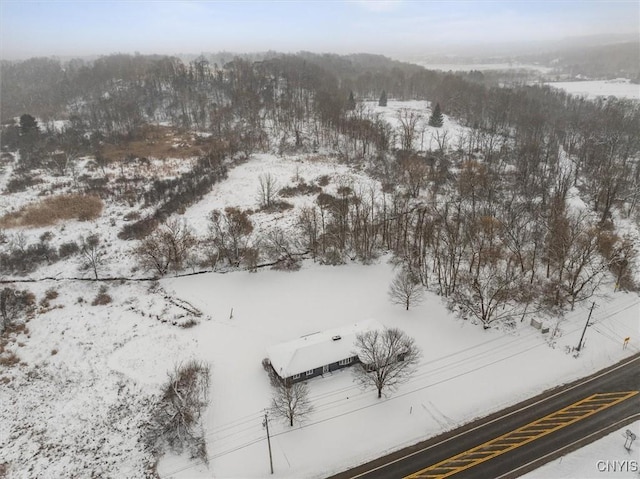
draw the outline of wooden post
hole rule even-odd
[[[273,474],[273,469],[272,452],[271,448],[269,431],[268,422],[268,414],[269,413],[265,412],[263,423],[263,427],[267,428],[266,429],[268,446],[269,453],[270,467],[270,473]]]
[[[576,349],[579,351],[581,350],[582,343],[587,327],[588,327],[590,318],[591,318],[592,312],[594,308],[596,303],[594,302],[593,302],[584,328],[581,336],[580,341]]]

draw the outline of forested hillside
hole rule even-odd
[[[302,335],[375,316],[388,327],[407,329],[425,353],[418,373],[393,400],[364,397],[344,370],[311,380],[311,423],[294,428],[273,422],[277,468],[287,462],[290,477],[318,477],[434,434],[610,363],[638,349],[630,333],[638,296],[615,291],[638,291],[640,239],[640,103],[611,97],[588,101],[545,86],[502,80],[498,72],[440,73],[374,55],[267,54],[235,57],[225,53],[186,61],[170,56],[110,55],[92,61],[40,58],[2,63],[0,204],[0,402],[9,405],[0,412],[0,476],[119,477],[263,477],[255,448],[262,447],[272,386],[263,370],[266,347]],[[574,347],[588,308],[594,348]],[[311,454],[330,443],[336,447],[329,456]],[[335,438],[363,447],[359,453],[341,445]],[[491,383],[468,396],[469,385]]]
[[[524,312],[567,308],[589,297],[603,280],[610,276],[616,288],[635,289],[636,243],[624,232],[637,232],[640,192],[640,109],[638,103],[611,98],[588,102],[544,86],[524,85],[509,88],[486,82],[481,72],[443,74],[372,55],[267,54],[254,61],[238,57],[220,66],[201,57],[187,63],[170,56],[112,55],[89,62],[39,58],[2,64],[2,159],[7,176],[4,194],[37,190],[46,177],[67,178],[42,194],[87,195],[122,206],[127,222],[117,231],[119,240],[129,240],[140,267],[159,275],[191,268],[255,268],[264,263],[293,265],[304,256],[333,265],[352,259],[368,262],[384,251],[392,251],[410,278],[446,297],[463,314],[477,317],[485,327],[501,319],[511,321]],[[271,177],[260,177],[262,210],[287,210],[286,196],[315,196],[314,204],[295,210],[293,234],[271,233],[260,241],[243,241],[253,231],[252,212],[233,209],[211,213],[209,235],[197,238],[175,219],[199,200],[234,167],[259,152],[336,156],[338,162],[364,172],[382,186],[368,190],[346,183],[329,192],[301,180],[288,188],[278,188]],[[45,237],[34,243],[9,241],[10,231],[24,220],[24,211],[15,211],[1,219],[5,230],[1,269],[3,275],[30,274],[39,267],[91,248],[90,244],[55,245]],[[426,100],[464,128],[455,136],[432,117],[434,107],[419,111],[400,107],[392,123],[374,107],[383,96],[395,101]],[[178,158],[174,169],[149,176],[142,171],[157,158]],[[424,146],[425,132],[433,141]]]

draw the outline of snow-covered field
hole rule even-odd
[[[337,327],[372,317],[387,326],[399,327],[416,339],[424,354],[417,374],[397,391],[378,400],[374,390],[363,391],[354,384],[349,369],[308,381],[314,410],[305,422],[292,428],[273,417],[271,428],[276,477],[322,477],[452,428],[560,383],[580,377],[638,351],[637,327],[640,305],[637,295],[615,294],[597,308],[582,355],[576,358],[567,351],[577,344],[587,312],[578,308],[561,323],[561,333],[552,346],[540,332],[522,323],[516,331],[484,331],[479,326],[452,316],[437,296],[429,295],[424,303],[408,312],[388,301],[387,290],[394,269],[383,260],[372,266],[353,265],[332,267],[308,264],[297,273],[276,272],[212,274],[162,280],[162,284],[214,318],[197,326],[197,347],[188,352],[212,364],[212,399],[205,426],[209,443],[210,470],[181,458],[170,457],[162,460],[158,468],[162,477],[204,477],[235,478],[265,477],[269,475],[266,437],[262,425],[263,411],[269,406],[271,394],[268,378],[260,365],[268,346],[312,332]],[[622,338],[631,335],[633,339],[629,349],[622,350]],[[134,376],[145,373],[137,366]]]
[[[117,281],[107,283],[111,304],[91,306],[100,284],[65,279],[15,285],[33,291],[40,307],[23,332],[12,333],[3,348],[17,357],[17,365],[0,365],[0,469],[8,463],[8,477],[144,477],[155,461],[143,449],[140,436],[155,395],[174,366],[194,357],[212,364],[211,401],[204,423],[208,444],[209,468],[183,457],[165,456],[157,466],[161,477],[254,478],[269,476],[267,448],[262,420],[271,398],[271,387],[261,364],[269,346],[312,332],[339,327],[370,318],[408,332],[422,349],[423,355],[417,374],[397,391],[377,400],[375,391],[358,389],[348,369],[308,381],[314,410],[303,424],[291,428],[272,416],[275,476],[292,478],[323,477],[449,429],[561,383],[575,379],[639,351],[639,296],[620,292],[599,298],[581,355],[575,358],[569,350],[577,344],[587,313],[585,304],[565,316],[553,341],[523,322],[514,330],[488,330],[452,315],[439,297],[429,293],[423,303],[408,312],[391,303],[386,292],[395,272],[385,255],[374,265],[321,266],[308,260],[298,272],[275,271],[214,273],[161,280],[161,290],[147,282]],[[231,169],[228,177],[182,215],[197,235],[205,235],[209,211],[230,206],[257,210],[260,175],[271,173],[282,188],[303,178],[309,183],[326,174],[331,180],[324,190],[332,194],[340,186],[380,189],[379,183],[328,155],[279,156],[262,153]],[[98,232],[107,248],[107,260],[100,276],[143,275],[130,255],[133,244],[116,237],[131,206],[107,202],[100,218],[85,222],[73,221],[22,231],[30,243],[49,230],[56,245]],[[429,113],[428,102],[389,102],[389,106],[367,105],[397,128],[401,109],[424,116],[414,146],[419,149],[437,148],[438,135],[445,133],[452,148],[469,132],[447,117],[441,130],[425,126]],[[275,226],[290,230],[297,209],[314,201],[312,196],[285,198],[295,206],[289,213],[254,212],[251,217],[259,233]],[[89,271],[78,272],[79,261],[69,260],[38,268],[33,277],[90,277]],[[21,194],[0,196],[0,208],[7,212],[35,200],[38,189],[31,188]],[[180,301],[185,300],[204,313],[189,330],[175,326],[186,320]],[[149,165],[165,175],[173,160],[158,161]],[[632,336],[629,348],[622,350],[622,337]],[[49,289],[59,294],[45,302]],[[59,180],[43,174],[45,184]],[[0,179],[0,186],[11,171],[8,167]],[[18,232],[6,231],[11,241]]]
[[[444,114],[443,127],[438,128],[429,126],[428,121],[431,114],[431,103],[427,101],[399,101],[389,100],[386,107],[380,107],[377,102],[364,102],[365,105],[375,113],[379,115],[393,127],[398,132],[401,125],[399,115],[406,112],[421,116],[417,126],[413,146],[418,151],[436,150],[439,148],[439,142],[444,145],[444,149],[457,148],[462,138],[470,133],[471,129],[463,126],[453,119]],[[400,148],[400,140],[399,135],[396,139],[396,146]]]
[[[543,73],[547,73],[552,70],[552,68],[534,64],[527,64],[514,62],[502,63],[430,63],[422,61],[414,61],[414,63],[430,70],[451,71],[494,71],[498,70],[502,71],[507,70],[531,70]]]
[[[569,93],[578,96],[582,96],[591,99],[598,97],[607,97],[611,96],[640,101],[640,84],[635,84],[625,79],[619,79],[615,80],[583,81],[559,82],[551,82],[547,84],[555,88],[563,89]]]
[[[244,210],[259,210],[259,201],[260,178],[270,174],[276,181],[277,189],[288,186],[293,186],[302,179],[308,184],[316,183],[319,177],[326,175],[331,179],[324,191],[330,194],[336,194],[336,190],[341,186],[348,186],[357,191],[363,188],[367,191],[372,186],[376,192],[380,189],[380,185],[368,176],[338,162],[336,158],[321,155],[279,156],[271,154],[256,154],[248,161],[230,170],[228,179],[214,186],[211,192],[200,201],[187,209],[182,216],[197,234],[207,234],[207,219],[210,212],[214,209],[222,210],[230,205]],[[257,211],[250,217],[259,231],[267,231],[276,226],[285,230],[291,228],[297,217],[291,211],[279,213]],[[315,201],[315,196],[300,195],[283,199],[298,208],[309,206]]]
[[[532,472],[521,476],[524,479],[577,479],[600,478],[614,478],[625,479],[638,478],[640,471],[640,446],[637,438],[631,445],[630,450],[625,449],[625,444],[627,436],[626,431],[630,430],[640,439],[640,421],[636,421],[580,449],[553,461]]]
[[[390,302],[386,293],[394,271],[384,257],[376,265],[319,266],[307,261],[300,272],[216,273],[161,280],[161,286],[171,295],[188,301],[204,313],[198,325],[186,330],[170,324],[182,311],[165,300],[166,295],[144,283],[114,282],[108,286],[113,302],[103,306],[89,306],[99,287],[94,283],[49,281],[29,285],[40,301],[51,287],[60,293],[27,324],[28,330],[5,346],[19,356],[20,365],[1,368],[0,403],[10,406],[0,408],[0,463],[10,463],[8,477],[79,477],[96,471],[103,477],[142,477],[153,459],[143,452],[138,432],[148,418],[149,403],[174,365],[196,357],[212,364],[211,404],[204,417],[210,463],[209,468],[182,457],[165,457],[157,467],[161,477],[251,478],[269,476],[267,448],[261,419],[271,397],[269,382],[261,364],[268,346],[308,333],[373,318],[388,326],[398,326],[416,339],[424,354],[416,375],[399,390],[378,400],[375,391],[358,389],[348,369],[308,381],[314,410],[304,423],[291,428],[276,418],[270,418],[276,477],[323,477],[451,428],[558,384],[584,375],[638,351],[639,296],[622,293],[599,299],[581,356],[575,358],[564,349],[577,343],[587,311],[578,308],[561,323],[561,333],[552,346],[539,331],[521,323],[516,331],[483,330],[479,325],[453,317],[438,298],[430,293],[422,304],[408,312]],[[630,348],[622,351],[621,340],[631,335]]]
[[[38,314],[26,324],[27,330],[20,334],[12,334],[4,348],[17,356],[20,363],[13,366],[0,365],[0,465],[8,463],[8,478],[108,477],[117,478],[141,478],[155,459],[141,447],[140,431],[148,420],[153,395],[177,359],[186,356],[194,340],[192,335],[160,320],[169,320],[182,313],[164,302],[162,296],[148,292],[149,285],[111,283],[107,292],[113,299],[111,304],[92,306],[91,302],[98,292],[99,284],[73,281],[46,281],[28,285],[40,303],[48,290],[56,291],[59,296],[49,301],[49,306],[40,305]],[[121,371],[131,372],[140,369],[141,374],[132,379]],[[152,362],[155,368],[140,368]]]

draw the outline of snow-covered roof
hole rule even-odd
[[[309,334],[294,340],[278,344],[268,348],[267,353],[272,366],[279,375],[284,378],[298,374],[354,356],[354,351],[356,335],[368,331],[377,329],[382,330],[383,326],[375,320],[367,320],[343,327]]]

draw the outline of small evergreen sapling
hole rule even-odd
[[[352,111],[355,110],[356,106],[356,101],[354,96],[353,91],[351,91],[348,98],[346,108],[348,111]]]
[[[383,90],[380,96],[378,105],[382,107],[386,107],[387,105],[387,95],[385,90]]]
[[[435,107],[433,108],[432,113],[430,117],[428,122],[429,126],[436,127],[442,127],[443,125],[443,120],[444,120],[439,103],[436,103]]]

